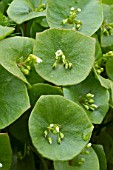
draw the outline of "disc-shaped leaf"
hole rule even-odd
[[[5,37],[11,34],[14,30],[14,28],[10,27],[5,27],[0,25],[0,40],[4,39]]]
[[[28,89],[30,90],[28,91],[31,103],[32,106],[34,106],[36,102],[39,98],[41,95],[50,95],[54,94],[59,95],[63,95],[63,93],[61,89],[62,88],[57,87],[47,84],[41,83],[37,83],[39,84],[35,84],[31,87],[33,88]]]
[[[82,108],[73,102],[70,101],[61,96],[57,95],[44,95],[46,96],[41,96],[37,102],[30,116],[29,123],[29,128],[30,134],[33,144],[39,153],[43,156],[50,159],[55,160],[66,160],[71,159],[78,154],[79,154],[86,144],[90,138],[93,129],[93,125],[90,122],[86,114]],[[50,144],[47,139],[44,135],[44,131],[49,128],[47,127],[52,124],[58,124],[60,128],[61,133],[63,133],[64,137],[60,144],[58,144],[57,138],[57,134],[52,134],[52,138],[53,142]]]
[[[113,57],[109,57],[106,64],[106,71],[107,75],[109,78],[110,79],[113,81]]]
[[[9,170],[11,165],[12,159],[12,152],[10,144],[10,141],[8,135],[4,133],[3,135],[1,132],[0,137],[0,162],[1,166],[0,169],[5,170]]]
[[[104,15],[103,28],[107,28],[108,29],[107,27],[109,26],[106,26],[113,23],[113,5],[109,5],[103,4],[103,13]],[[111,33],[112,31],[112,33],[107,35],[103,33],[103,29],[102,28],[101,39],[101,46],[104,47],[112,46],[113,45],[113,27]]]
[[[71,100],[77,103],[82,106],[85,110],[92,123],[96,124],[100,124],[103,120],[109,108],[109,95],[108,90],[101,86],[97,80],[93,77],[89,76],[86,80],[77,85],[72,86],[68,87],[63,87],[64,95],[66,98]],[[87,109],[84,107],[85,101],[85,95],[89,93],[90,93],[94,95],[93,100],[94,100],[94,104],[98,107],[93,111],[89,109]]]
[[[86,155],[88,154],[81,154],[75,158],[75,166],[74,164],[72,165],[71,166],[71,161],[67,161],[63,162],[59,161],[54,161],[54,164],[55,170],[99,170],[99,161],[97,156],[94,150],[92,149],[94,148],[90,148],[88,149],[90,154]],[[85,160],[85,162],[81,165],[77,165],[76,162],[80,160],[81,158]],[[74,161],[73,159],[72,161]]]
[[[102,145],[93,145],[93,149],[94,149],[98,157],[100,166],[100,170],[107,170],[107,163],[105,153]]]
[[[27,58],[27,56],[31,53],[32,53],[33,46],[34,42],[34,40],[29,38],[23,37],[12,37],[10,38],[5,39],[1,41],[0,42],[0,63],[4,68],[17,77],[27,83],[28,83],[25,77],[22,72],[18,66],[18,59],[22,57]]]
[[[30,106],[29,100],[25,84],[20,80],[8,72],[2,67],[0,67],[0,109],[0,129],[2,129],[9,125],[21,116]]]
[[[20,24],[24,22],[32,19],[35,18],[42,16],[46,16],[46,13],[44,9],[44,11],[40,11],[41,7],[40,9],[38,8],[40,4],[39,0],[35,1],[37,0],[14,0],[10,5],[7,11],[9,17],[13,20],[18,24]]]
[[[47,19],[50,27],[53,28],[62,28],[71,29],[73,28],[73,24],[67,24],[69,23],[63,24],[63,20],[68,18],[69,17],[71,8],[73,7],[76,9],[81,9],[81,11],[77,13],[77,17],[74,19],[79,20],[82,22],[80,29],[80,32],[84,33],[86,35],[90,36],[92,35],[98,30],[102,23],[103,19],[102,6],[100,1],[94,0],[93,1],[89,0],[75,0],[77,1],[73,0],[69,1],[70,0],[62,0],[62,4],[60,0],[55,1],[53,0],[48,0],[47,15]],[[76,25],[75,28],[76,30]]]
[[[88,75],[91,70],[94,60],[95,46],[95,42],[93,38],[87,37],[73,30],[72,30],[51,29],[47,30],[42,33],[38,33],[36,38],[36,42],[33,53],[42,59],[42,60],[41,64],[35,65],[36,70],[40,76],[44,78],[44,79],[57,85],[69,85],[76,84],[84,80]],[[66,60],[67,61],[71,63],[72,63],[72,68],[65,68],[63,64],[63,62],[59,62],[56,66],[57,67],[53,68],[54,63],[56,62],[56,58],[55,54],[58,50],[62,50],[65,56]]]

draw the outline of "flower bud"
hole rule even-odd
[[[89,110],[89,106],[85,104],[83,104],[84,108],[87,110]]]
[[[52,138],[50,137],[48,137],[48,140],[51,145],[52,143]]]
[[[44,136],[47,137],[48,133],[48,131],[46,129],[44,132]]]
[[[59,135],[62,140],[64,138],[64,134],[60,132]]]
[[[90,143],[89,142],[86,146],[86,148],[90,148],[92,144]]]
[[[61,138],[59,136],[58,138],[58,144],[62,143],[61,142]]]

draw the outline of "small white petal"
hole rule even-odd
[[[92,144],[90,143],[89,142],[87,146],[90,147],[91,147]]]
[[[79,12],[81,12],[81,9],[79,8],[76,10]]]
[[[37,57],[36,60],[37,63],[41,63],[43,61],[41,59]]]
[[[76,9],[73,7],[71,7],[72,12],[74,10]]]
[[[0,168],[3,167],[2,163],[0,163]]]
[[[61,56],[63,54],[62,50],[57,50],[55,53],[57,58],[57,56]]]
[[[59,132],[59,128],[60,127],[56,126],[56,131]]]
[[[53,127],[54,125],[55,124],[50,124],[50,127]]]

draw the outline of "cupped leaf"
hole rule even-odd
[[[111,82],[108,78],[104,78],[104,77],[98,74],[97,73],[95,68],[93,68],[96,79],[98,80],[102,87],[107,88],[105,89],[110,89],[111,87]]]
[[[88,116],[92,123],[96,124],[100,124],[103,120],[109,108],[109,95],[108,90],[101,86],[99,82],[92,76],[90,75],[86,80],[77,85],[66,87],[63,88],[64,96],[65,97],[77,103],[82,106],[85,110]],[[94,95],[90,101],[87,100],[89,99],[85,96],[90,93],[90,94]],[[94,109],[91,107],[90,109],[90,106],[92,106],[95,104]]]
[[[12,150],[10,145],[10,141],[8,135],[4,133],[5,134],[1,133],[0,134],[0,169],[4,170],[8,170],[10,168],[12,160]]]
[[[39,98],[41,95],[50,95],[54,94],[59,95],[63,95],[63,93],[60,87],[56,87],[48,84],[38,83],[39,84],[35,84],[31,87],[33,88],[28,89],[30,90],[28,91],[31,103],[32,106],[34,106],[36,102]]]
[[[99,167],[99,161],[97,156],[94,150],[92,149],[94,148],[89,148],[88,150],[89,154],[88,155],[86,154],[81,154],[76,157],[75,156],[75,160],[62,162],[60,161],[54,161],[54,164],[55,170],[100,170]],[[80,159],[84,159],[84,161],[82,165],[77,165],[77,161],[78,163]],[[73,161],[74,162],[76,163],[74,165]],[[72,162],[73,164],[71,165]]]
[[[5,39],[1,41],[0,42],[0,64],[7,70],[15,76],[17,77],[26,83],[28,83],[25,77],[20,69],[18,65],[18,62],[19,58],[24,57],[22,58],[27,58],[27,57],[31,52],[32,54],[32,52],[34,41],[33,39],[25,37],[12,37],[10,38]]]
[[[90,1],[92,0],[83,0],[85,1],[79,0],[80,1],[76,0],[77,1],[73,0],[69,1],[70,0],[62,0],[62,4],[60,0],[55,1],[53,0],[48,0],[47,13],[47,19],[48,23],[51,28],[61,28],[72,29],[74,25],[69,23],[63,24],[63,20],[67,19],[69,17],[71,8],[73,7],[76,9],[80,9],[78,13],[77,11],[77,17],[75,18],[78,22],[80,20],[82,23],[79,31],[85,34],[86,35],[90,36],[94,34],[99,28],[101,26],[103,19],[103,15],[101,2],[96,0]],[[76,30],[76,25],[75,28]]]
[[[106,71],[107,75],[109,78],[110,79],[113,81],[113,57],[109,57],[106,64]]]
[[[5,27],[0,25],[0,40],[4,39],[4,38],[12,33],[15,29],[16,28],[9,27]]]
[[[26,87],[24,83],[22,81],[15,77],[4,69],[3,67],[0,67],[0,109],[0,129],[2,129],[14,122],[17,119],[27,110],[30,106],[29,100]]]
[[[100,170],[107,170],[107,163],[105,153],[102,145],[93,145],[93,149],[94,149],[98,157],[100,166]]]
[[[71,159],[80,153],[81,151],[85,146],[89,140],[93,129],[93,126],[89,120],[85,112],[81,107],[74,103],[68,100],[61,96],[57,95],[44,95],[46,96],[41,96],[37,102],[30,116],[29,123],[29,130],[30,134],[33,144],[39,153],[44,157],[54,160],[67,160]],[[58,133],[51,132],[51,129],[48,133],[46,137],[45,135],[45,130],[50,128],[48,127],[50,126],[56,126],[57,124],[57,129],[56,129]],[[63,137],[61,143],[59,143],[59,133],[62,133]]]
[[[101,46],[104,47],[112,46],[113,44],[113,5],[109,5],[103,4],[103,10],[104,18],[102,26],[101,39]],[[105,32],[105,29],[107,29],[108,33]],[[111,32],[110,30],[111,28]]]
[[[42,16],[46,16],[46,10],[43,11],[41,7],[40,1],[39,0],[35,1],[37,0],[14,0],[10,5],[7,11],[9,17],[13,20],[18,24],[20,24],[24,22],[32,19],[35,18]]]
[[[36,64],[35,67],[38,74],[44,79],[57,85],[62,85],[64,86],[69,85],[76,84],[82,81],[87,77],[90,72],[94,62],[95,45],[95,41],[93,38],[87,37],[73,30],[52,29],[48,29],[50,30],[47,30],[42,33],[38,33],[36,38],[36,42],[34,48],[33,53],[42,59],[42,61],[40,64]],[[62,58],[62,61],[58,61],[57,56],[56,56],[59,51],[63,53],[64,61]],[[68,65],[71,64],[71,66]]]

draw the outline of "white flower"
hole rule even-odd
[[[89,143],[88,142],[87,147],[91,147],[91,145],[93,144]]]
[[[56,131],[59,132],[59,128],[60,127],[56,126]]]
[[[4,167],[3,166],[1,162],[0,164],[0,168]]]
[[[56,57],[63,55],[62,49],[61,51],[60,49],[55,52]]]
[[[38,57],[36,57],[36,61],[37,63],[41,63],[42,61],[43,60]]]
[[[78,10],[76,11],[81,12],[81,9],[79,8],[76,9]]]
[[[54,125],[55,124],[50,124],[50,127],[53,127]]]
[[[74,11],[76,9],[73,7],[71,7],[71,11]]]

